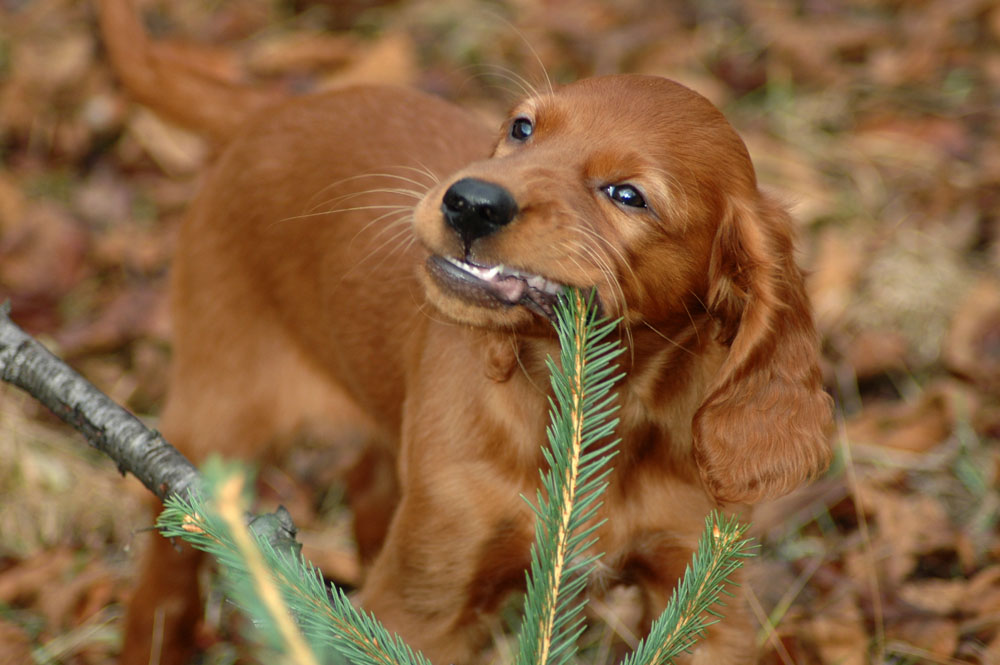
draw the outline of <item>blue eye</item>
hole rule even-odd
[[[628,184],[620,185],[608,185],[602,189],[613,201],[626,206],[638,208],[646,208],[647,204],[637,188]]]
[[[533,124],[531,120],[525,117],[520,117],[513,120],[510,130],[510,136],[514,139],[520,141],[526,141],[533,133]]]

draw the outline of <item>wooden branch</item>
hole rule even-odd
[[[84,436],[91,445],[115,461],[121,474],[131,473],[162,501],[172,495],[182,498],[200,487],[201,481],[197,470],[184,456],[156,431],[147,427],[137,418],[112,400],[20,328],[11,320],[9,302],[0,303],[0,379],[24,390]],[[287,510],[281,505],[274,513],[246,516],[252,531],[269,542],[275,549],[297,554],[302,546],[295,539],[297,530]]]
[[[170,495],[183,495],[199,485],[198,472],[192,464],[157,432],[148,428],[136,417],[117,404],[16,325],[10,318],[10,302],[0,304],[0,379],[26,391],[68,424],[84,435],[90,444],[115,461],[121,474],[131,473],[161,500]]]

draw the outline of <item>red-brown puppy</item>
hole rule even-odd
[[[606,553],[603,586],[620,582],[641,586],[648,621],[660,611],[690,558],[708,511],[719,504],[733,510],[789,491],[826,466],[830,452],[825,434],[830,402],[821,387],[816,336],[800,272],[793,259],[792,222],[782,209],[759,191],[745,146],[720,113],[703,97],[664,78],[624,75],[586,80],[533,96],[516,106],[498,131],[486,131],[467,113],[433,97],[399,88],[361,87],[286,101],[244,122],[211,170],[181,229],[173,271],[174,363],[162,428],[168,439],[196,460],[210,452],[261,460],[273,454],[273,443],[304,427],[326,432],[363,431],[371,443],[349,487],[362,553],[372,559],[360,603],[436,662],[469,662],[484,645],[484,619],[524,578],[533,530],[532,513],[521,497],[535,495],[547,420],[548,378],[543,359],[558,352],[550,318],[555,295],[564,285],[596,289],[603,313],[621,318],[627,376],[619,385],[621,447],[603,506],[599,545]],[[130,609],[125,662],[146,663],[152,647],[161,663],[180,663],[190,652],[198,609],[194,558],[159,539],[152,547]],[[693,663],[734,663],[752,660],[750,623],[736,602],[693,653]],[[137,95],[155,105],[155,91],[138,89]]]

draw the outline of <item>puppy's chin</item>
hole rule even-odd
[[[476,299],[471,301],[443,285],[439,279],[433,276],[425,264],[418,270],[419,278],[429,303],[442,314],[456,323],[487,329],[511,331],[527,334],[548,336],[555,334],[552,323],[521,305],[513,305]]]

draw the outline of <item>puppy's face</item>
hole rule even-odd
[[[726,197],[755,191],[754,171],[742,142],[721,115],[707,100],[678,84],[661,78],[626,75],[584,80],[553,93],[527,99],[509,114],[491,158],[472,164],[428,192],[415,211],[415,233],[430,252],[422,277],[430,302],[455,321],[485,327],[548,332],[556,295],[566,286],[595,288],[604,315],[623,316],[628,324],[661,322],[705,301],[713,242]]]

